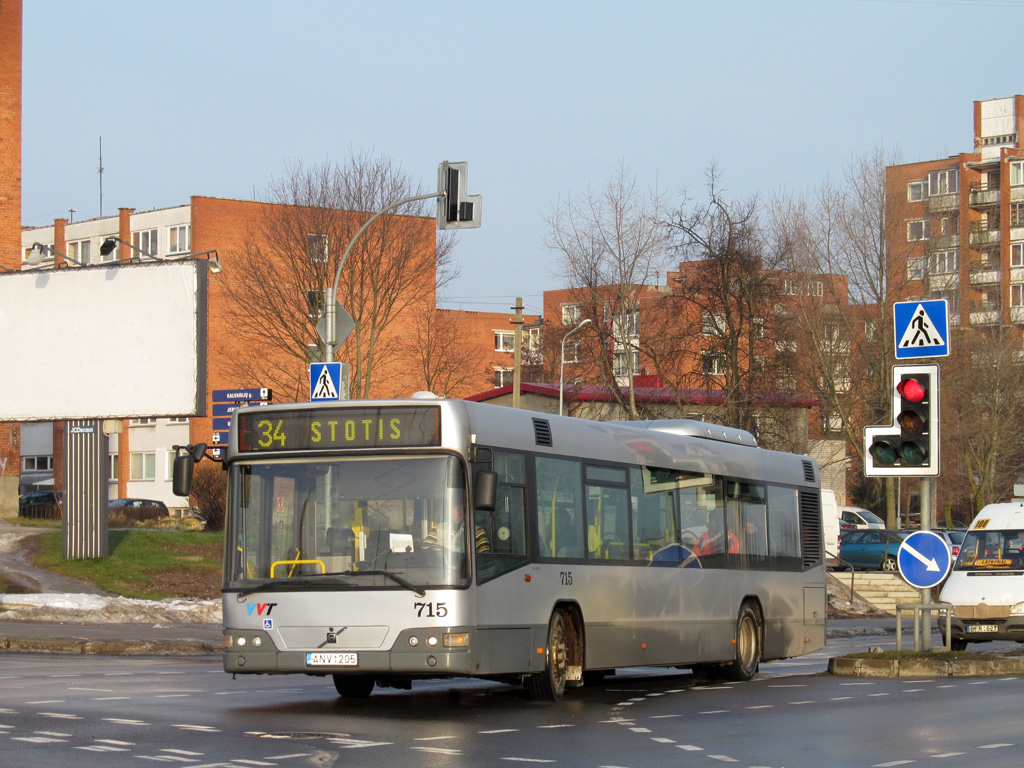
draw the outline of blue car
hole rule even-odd
[[[842,565],[857,569],[881,570],[887,572],[894,572],[898,570],[897,554],[903,540],[912,532],[884,529],[854,529],[841,533],[839,557]]]

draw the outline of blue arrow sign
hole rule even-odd
[[[897,302],[893,305],[895,332],[895,355],[898,359],[949,356],[948,306],[945,299],[938,300]]]
[[[903,541],[898,552],[897,559],[900,572],[905,581],[912,586],[919,589],[928,589],[942,582],[948,573],[952,563],[950,552],[944,539],[931,531],[915,531]]]

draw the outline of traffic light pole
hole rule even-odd
[[[326,318],[327,316],[324,362],[334,362],[338,346],[337,337],[337,323],[336,300],[338,286],[343,268],[354,245],[358,239],[376,219],[388,212],[404,204],[417,201],[442,197],[446,196],[446,191],[442,190],[437,192],[404,198],[389,204],[369,218],[356,233],[350,241],[338,265],[332,286],[326,290]]]
[[[920,477],[920,530],[927,531],[931,529],[931,497],[932,481],[931,477]],[[931,628],[932,612],[926,607],[932,604],[931,589],[921,589],[921,598],[922,611],[924,619],[921,642],[922,651],[930,651],[932,647]]]

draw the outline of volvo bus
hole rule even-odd
[[[558,701],[566,690],[630,667],[688,668],[707,676],[746,680],[755,675],[761,662],[806,654],[824,647],[826,591],[818,466],[810,457],[761,449],[749,433],[694,421],[598,422],[420,394],[411,399],[243,407],[233,414],[224,460],[228,481],[223,592],[224,670],[236,674],[300,674],[330,677],[341,697],[367,697],[376,686],[408,689],[416,680],[470,676],[525,686],[533,698]],[[201,447],[176,461],[176,487],[184,491]]]

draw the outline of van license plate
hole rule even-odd
[[[356,653],[331,653],[311,652],[307,653],[306,662],[306,666],[357,666],[358,660]]]
[[[998,628],[997,625],[989,624],[977,624],[975,625],[967,625],[966,630],[969,633],[974,633],[997,632]]]

